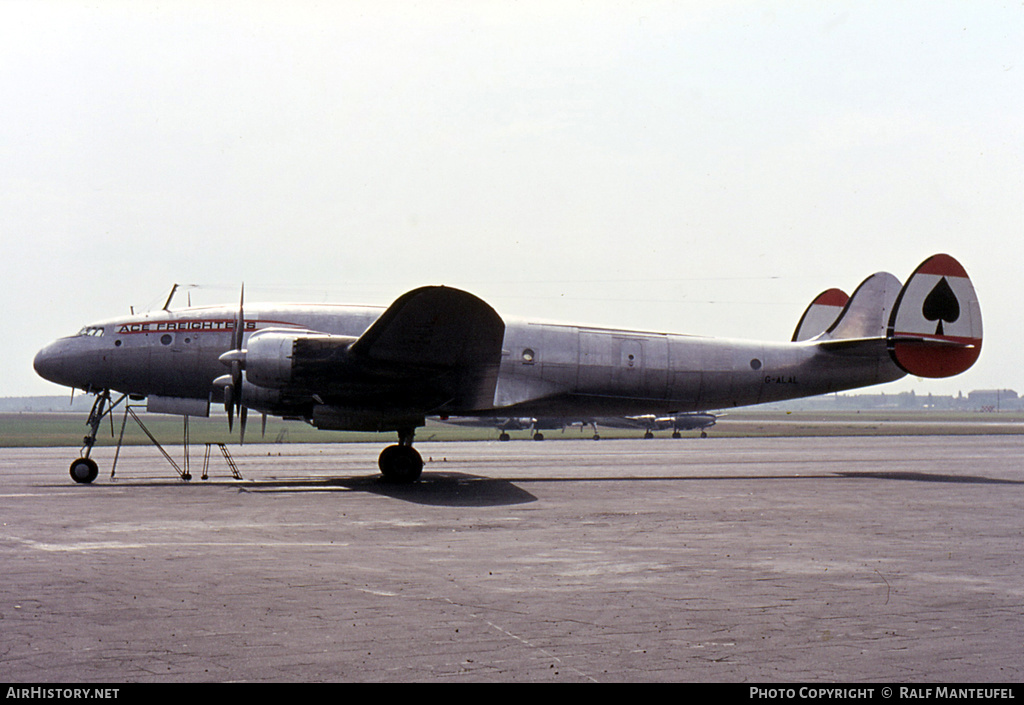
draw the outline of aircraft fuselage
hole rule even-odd
[[[428,413],[527,416],[602,416],[693,411],[748,405],[827,393],[896,380],[905,374],[887,356],[881,341],[877,355],[840,356],[808,343],[771,343],[511,320],[506,322],[496,383],[486,403],[461,408],[443,404]],[[108,389],[134,395],[219,402],[220,394],[212,382],[226,371],[219,357],[232,349],[236,310],[226,306],[164,311],[107,320],[87,326],[80,334],[56,340],[38,353],[34,364],[40,375],[54,382],[89,391]],[[372,408],[381,397],[382,380],[346,382],[347,378],[366,380],[366,375],[345,375],[345,348],[383,314],[383,308],[289,305],[262,306],[250,304],[245,313],[243,348],[256,332],[271,330],[318,335],[337,344],[330,358],[331,379],[320,379],[305,393],[300,379],[274,390],[247,384],[243,396],[247,407],[270,414],[313,418],[316,407],[337,404]],[[398,384],[381,412],[401,411],[401,391]],[[835,373],[841,360],[842,374]]]

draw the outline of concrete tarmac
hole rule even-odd
[[[0,449],[2,528],[0,535],[0,681],[23,683],[262,681],[602,682],[1015,683],[1024,679],[1024,436],[531,441],[417,444],[426,462],[423,481],[410,487],[385,484],[374,471],[381,444],[251,445],[231,447],[244,480],[233,480],[219,456],[211,463],[212,479],[183,483],[154,448],[124,448],[114,481],[109,476],[113,449],[97,448],[101,477],[89,487],[73,484],[66,470],[78,449]],[[193,448],[192,473],[199,476],[203,448]]]

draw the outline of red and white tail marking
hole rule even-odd
[[[980,354],[982,339],[982,322],[979,303],[973,285],[961,264],[949,255],[939,254],[929,258],[918,267],[905,284],[896,302],[889,322],[888,333],[890,354],[897,365],[910,374],[925,377],[948,377],[964,371],[973,365]]]
[[[815,337],[829,329],[836,320],[849,300],[849,296],[843,291],[837,288],[831,288],[819,294],[808,307],[803,314],[793,334],[792,342],[801,342]]]

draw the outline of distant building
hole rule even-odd
[[[1006,389],[998,389],[996,390],[977,390],[969,393],[968,398],[972,409],[987,412],[994,412],[1010,410],[1017,410],[1021,408],[1021,401],[1014,390]]]
[[[762,408],[792,410],[844,410],[848,411],[914,410],[1004,412],[1024,410],[1024,400],[1014,390],[1008,389],[971,391],[966,397],[962,392],[956,395],[918,395],[913,391],[894,394],[832,394],[766,405]]]

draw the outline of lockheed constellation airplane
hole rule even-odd
[[[420,287],[401,296],[388,309],[327,305],[255,305],[221,306],[161,310],[98,322],[46,346],[34,358],[35,371],[48,380],[97,395],[83,456],[70,465],[72,479],[85,484],[95,479],[99,468],[89,456],[101,418],[112,408],[111,391],[146,401],[150,412],[206,417],[213,402],[225,404],[230,429],[237,413],[243,435],[247,410],[305,421],[321,429],[397,432],[398,443],[384,448],[377,464],[386,479],[408,483],[420,478],[423,462],[413,445],[414,434],[428,416],[468,416],[590,419],[599,417],[662,416],[793,399],[893,381],[907,375],[945,377],[961,373],[975,363],[982,345],[982,319],[974,287],[960,262],[941,253],[925,260],[902,286],[892,274],[878,272],[865,280],[849,297],[836,289],[822,295],[809,307],[790,342],[760,342],[502,319],[487,303],[467,292],[443,286]]]

